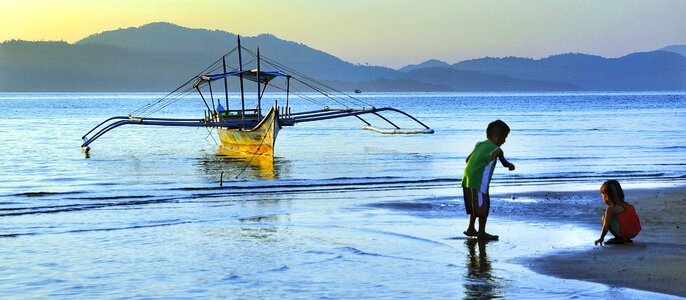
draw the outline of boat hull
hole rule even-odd
[[[269,112],[255,127],[250,129],[236,128],[224,128],[220,127],[216,129],[223,146],[234,150],[257,155],[270,156],[274,156],[274,149],[276,138],[280,129],[278,122],[278,110],[272,108]]]

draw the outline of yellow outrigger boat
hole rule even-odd
[[[221,127],[217,128],[218,135],[223,146],[232,149],[244,152],[260,155],[273,155],[276,138],[280,128],[278,120],[278,111],[273,107],[267,114],[255,127],[250,129],[238,128],[231,128]]]
[[[238,45],[214,63],[172,92],[134,111],[133,113],[152,114],[181,99],[185,99],[193,91],[197,92],[206,109],[202,119],[161,118],[142,116],[118,116],[110,118],[97,125],[83,136],[82,148],[88,157],[91,143],[112,129],[128,124],[164,126],[204,127],[216,129],[223,147],[252,155],[268,156],[273,157],[276,139],[281,128],[301,123],[347,117],[355,117],[366,124],[365,129],[387,134],[432,134],[433,130],[409,114],[391,107],[377,108],[370,104],[336,90],[307,76],[268,59],[260,57],[259,49],[254,53],[240,45],[240,37],[238,37]],[[339,108],[324,106],[322,109],[291,113],[290,99],[293,80],[301,87],[320,93],[323,97],[343,106]],[[280,107],[276,100],[266,114],[262,114],[262,98],[268,86],[285,92],[285,106]],[[405,116],[423,127],[419,129],[403,129],[379,113],[394,112]],[[240,109],[229,109],[229,80],[238,81],[240,96]],[[256,107],[246,109],[246,99],[244,91],[244,79],[257,83],[256,99],[252,99]],[[360,115],[373,114],[394,127],[394,129],[378,129]],[[219,98],[215,107],[215,93],[212,84],[222,80],[226,109]],[[226,58],[235,53],[238,58],[238,66],[227,72],[230,67],[226,64]],[[243,51],[254,56],[255,68],[246,68],[250,64],[243,64]],[[304,93],[297,96],[314,103],[322,102]],[[282,79],[285,83],[285,88],[269,84],[276,79]],[[346,102],[363,103],[363,107],[349,107]],[[276,70],[266,71],[260,67],[263,62]],[[221,68],[221,73],[215,73]]]

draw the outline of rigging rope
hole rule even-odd
[[[274,123],[278,121],[274,119],[264,136],[257,149],[253,152],[251,157],[249,161],[245,164],[241,171],[236,175],[235,179],[238,179],[241,174],[245,171],[257,154],[257,153],[263,144],[267,137],[269,132],[273,132],[273,129]]]
[[[219,145],[218,144],[216,140],[212,134],[212,129],[207,127],[204,127],[207,129],[208,133],[208,134],[205,138],[206,141],[207,139],[207,137],[211,137],[215,143],[215,145]]]
[[[157,105],[166,100],[173,95],[193,81],[197,80],[198,77],[204,74],[214,66],[221,62],[223,58],[230,55],[239,48],[235,47],[229,51],[214,62],[185,82],[171,92],[162,97],[148,103],[139,108],[134,110],[129,113],[129,115],[143,114]],[[215,70],[219,67],[215,67],[214,71]],[[155,110],[159,112],[159,109]]]
[[[263,60],[268,64],[273,66],[279,69],[279,68],[287,71],[286,73],[294,74],[301,78],[305,79],[314,83],[315,84],[320,86],[324,88],[342,95],[364,105],[373,106],[371,103],[366,102],[359,99],[334,88],[326,84],[295,70],[275,61],[268,58],[269,57],[260,56],[261,60]],[[252,55],[257,55],[248,49],[242,48]],[[321,89],[320,89],[316,89],[319,93]]]
[[[134,110],[129,113],[129,115],[140,115],[146,117],[156,113],[185,98],[192,93],[195,88],[191,85],[201,76],[210,73],[214,73],[221,69],[222,74],[223,72],[224,63],[223,59],[237,51],[239,47],[235,47],[216,60],[197,74],[169,93]],[[298,76],[291,78],[334,102],[347,108],[352,104],[374,107],[371,103],[366,102],[338,90],[326,84],[264,56],[259,57],[266,65],[284,73],[292,74]],[[300,98],[320,106],[328,106],[325,102],[307,96],[296,86],[291,87],[300,94],[296,95]],[[253,57],[242,65],[243,68],[255,62],[257,57],[256,53],[247,48],[241,47],[246,53]],[[232,72],[238,71],[241,67],[233,67],[226,65]],[[271,87],[283,91],[285,90],[273,84]]]

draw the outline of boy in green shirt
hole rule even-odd
[[[489,186],[496,163],[496,159],[499,159],[502,165],[511,171],[515,170],[515,166],[504,158],[504,153],[500,147],[505,142],[510,130],[509,126],[504,122],[500,120],[496,120],[489,124],[487,130],[487,140],[477,143],[473,151],[466,159],[466,166],[462,181],[463,192],[466,211],[469,216],[469,223],[468,228],[464,233],[465,235],[479,239],[486,240],[497,240],[499,236],[486,233],[485,228],[490,206]],[[479,230],[475,230],[475,222],[478,217],[479,221]]]

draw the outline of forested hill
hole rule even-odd
[[[435,60],[395,70],[387,67],[362,65],[347,62],[332,55],[297,42],[282,40],[268,33],[252,37],[241,37],[242,45],[251,49],[258,47],[264,56],[344,90],[361,89],[365,91],[556,91],[581,90],[686,90],[686,58],[675,52],[660,51],[637,53],[614,59],[582,54],[563,54],[539,60],[520,58],[486,58],[450,64]],[[187,28],[168,23],[152,23],[146,25],[97,33],[72,44],[63,42],[6,41],[0,44],[0,91],[149,91],[162,92],[172,90],[234,47],[237,35],[224,31]]]

